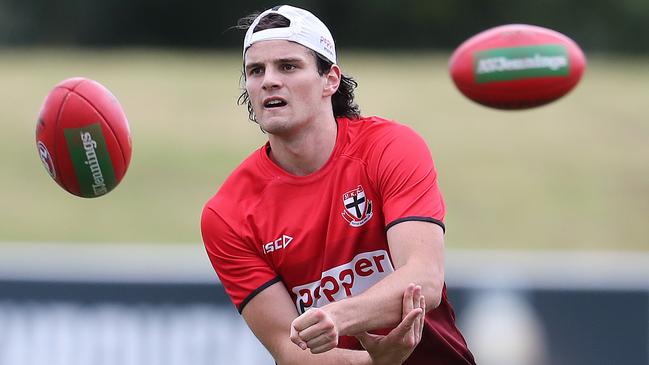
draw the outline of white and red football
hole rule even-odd
[[[48,94],[41,109],[36,129],[36,142],[39,156],[47,172],[61,187],[72,194],[87,198],[99,197],[114,189],[120,182],[128,169],[132,152],[131,134],[126,116],[119,102],[109,90],[98,82],[85,78],[78,77],[65,80],[56,85]]]
[[[483,105],[500,109],[523,109],[543,105],[562,97],[574,88],[580,80],[586,66],[585,56],[579,46],[571,39],[556,31],[537,26],[522,24],[511,24],[492,28],[475,35],[464,42],[454,51],[449,62],[449,71],[456,86],[466,97]]]

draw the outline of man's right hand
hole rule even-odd
[[[355,335],[360,342],[369,354],[374,365],[389,365],[402,364],[410,355],[421,340],[423,331],[426,308],[425,300],[421,290],[421,286],[410,284],[406,289],[403,296],[402,319],[398,326],[385,336],[372,334],[365,332]]]

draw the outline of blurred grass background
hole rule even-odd
[[[0,241],[109,242],[201,243],[199,221],[202,206],[233,168],[266,138],[248,119],[245,107],[235,105],[239,94],[240,56],[239,52],[138,50],[46,49],[0,49],[1,100],[0,117],[2,123],[0,163]],[[364,115],[380,115],[413,126],[428,141],[438,167],[441,187],[447,202],[447,248],[584,249],[649,250],[649,88],[649,59],[591,55],[585,76],[575,90],[554,104],[525,111],[508,112],[489,109],[467,100],[455,88],[447,73],[448,53],[383,53],[340,51],[343,71],[358,80],[357,98]],[[130,169],[121,184],[107,196],[89,200],[72,196],[57,186],[44,170],[36,152],[34,130],[40,105],[48,92],[57,82],[72,76],[85,76],[103,83],[118,97],[130,120],[134,149]]]

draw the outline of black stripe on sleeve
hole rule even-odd
[[[239,306],[238,309],[239,314],[241,314],[243,309],[248,302],[254,298],[254,297],[265,289],[274,284],[280,281],[281,281],[281,277],[277,276],[262,285],[249,294],[242,302]]]
[[[392,227],[397,224],[408,221],[419,221],[430,222],[438,225],[442,228],[444,233],[445,233],[445,226],[443,222],[434,218],[430,217],[414,216],[408,216],[410,217],[406,217],[398,219],[387,224],[385,228],[386,232]]]

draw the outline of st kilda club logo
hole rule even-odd
[[[371,219],[373,213],[372,210],[372,201],[367,198],[361,184],[358,187],[343,194],[342,199],[345,210],[342,213],[343,218],[353,227],[359,227],[363,225]]]

